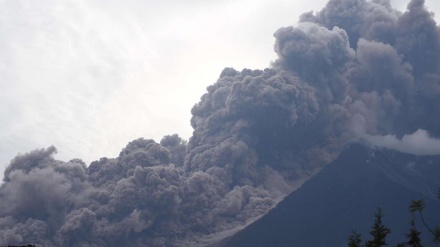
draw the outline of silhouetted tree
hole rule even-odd
[[[407,244],[407,246],[414,247],[422,247],[420,236],[421,232],[417,230],[415,223],[415,219],[413,218],[411,221],[410,225],[411,227],[409,233],[406,234],[406,235],[408,239]]]
[[[422,200],[412,200],[410,204],[409,211],[414,215],[410,223],[410,228],[409,233],[405,234],[407,238],[407,242],[399,243],[396,247],[422,247],[420,235],[420,231],[416,227],[415,221],[416,217],[416,213],[420,218],[420,219],[423,224],[429,231],[433,236],[435,242],[440,243],[440,228],[438,227],[432,229],[426,222],[424,218],[423,211],[425,208],[425,202]],[[392,231],[382,223],[383,214],[381,208],[378,208],[375,214],[375,220],[370,233],[373,237],[373,239],[366,242],[365,247],[379,247],[387,245],[386,240],[387,235]],[[354,230],[348,238],[348,247],[361,247],[362,240],[361,239],[361,235]],[[437,193],[439,200],[440,198],[440,187]]]
[[[361,239],[361,234],[354,230],[350,236],[348,238],[348,247],[361,247],[362,240]]]
[[[440,230],[438,227],[433,230],[426,222],[423,215],[423,211],[425,207],[425,204],[423,200],[412,200],[410,206],[410,212],[412,213],[416,213],[417,211],[423,224],[432,234],[435,242],[440,242]],[[440,198],[440,189],[439,191],[439,200]]]
[[[386,240],[387,235],[391,232],[391,230],[383,224],[382,220],[383,216],[382,209],[378,208],[376,213],[375,214],[375,219],[374,223],[370,232],[370,235],[374,238],[371,240],[367,241],[365,246],[368,247],[378,247],[385,246],[387,245]]]

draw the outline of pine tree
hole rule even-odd
[[[420,219],[422,223],[430,232],[434,238],[434,242],[440,243],[440,227],[432,228],[429,227],[424,218],[423,211],[425,208],[425,202],[422,200],[412,200],[409,209],[412,214],[413,214],[413,218],[410,224],[411,227],[409,233],[405,234],[408,241],[399,243],[396,247],[422,247],[420,236],[420,232],[418,230],[415,225],[416,213]],[[375,214],[375,220],[369,235],[373,236],[373,239],[366,242],[364,247],[381,247],[387,245],[386,240],[387,235],[391,232],[389,228],[383,225],[382,220],[383,216],[381,208],[378,208]],[[354,230],[348,238],[348,247],[362,247],[361,235]],[[440,198],[440,187],[437,193],[439,200]]]
[[[406,235],[408,239],[407,244],[408,246],[413,247],[422,247],[420,236],[421,233],[417,230],[414,219],[412,219],[410,225],[411,225],[410,232],[407,234]]]
[[[386,240],[387,235],[391,232],[389,228],[385,226],[382,222],[383,215],[382,210],[381,208],[378,208],[376,213],[375,214],[375,219],[374,223],[370,232],[370,235],[374,238],[371,240],[367,241],[365,246],[368,247],[380,247],[385,246],[387,245]]]
[[[434,241],[438,243],[440,242],[440,227],[437,226],[434,230],[433,233],[434,237]],[[438,199],[440,199],[440,187],[437,192]]]
[[[418,212],[419,214],[419,216],[423,224],[432,234],[435,242],[440,242],[440,230],[438,227],[433,230],[432,230],[426,222],[422,213],[425,207],[425,202],[422,200],[412,200],[410,206],[410,212],[413,213]],[[439,200],[440,198],[440,188],[439,190]]]
[[[433,235],[434,233],[434,242],[435,242],[439,243],[440,241],[440,227],[436,227],[434,230]]]
[[[361,242],[362,242],[361,238],[361,234],[354,230],[350,236],[348,238],[348,247],[361,247]]]

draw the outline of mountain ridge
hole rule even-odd
[[[355,229],[361,233],[364,240],[368,238],[369,228],[372,224],[375,210],[380,206],[385,213],[384,222],[393,231],[389,238],[389,243],[393,244],[404,239],[404,235],[409,227],[410,215],[408,208],[410,201],[414,199],[423,199],[427,202],[426,219],[432,220],[440,214],[440,203],[435,198],[435,189],[439,187],[440,165],[440,156],[421,156],[406,154],[391,150],[373,148],[359,143],[351,143],[345,149],[340,156],[307,182],[300,188],[288,196],[267,214],[223,243],[223,247],[246,246],[275,246],[279,247],[286,246],[310,247],[329,246],[345,246],[346,240],[351,231]],[[427,232],[422,231],[422,237],[426,243],[431,239]]]

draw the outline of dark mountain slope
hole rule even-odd
[[[404,239],[404,234],[409,227],[410,216],[408,205],[412,199],[424,199],[428,205],[425,211],[427,221],[434,225],[440,223],[440,204],[435,195],[436,188],[440,187],[440,156],[418,156],[400,153],[388,150],[375,150],[360,144],[350,144],[338,158],[300,188],[288,196],[266,215],[228,240],[224,246],[229,247],[243,247],[250,246],[254,247],[273,246],[280,247],[284,246],[295,247],[346,246],[346,238],[354,228],[361,232],[364,240],[370,237],[368,233],[374,219],[374,211],[380,206],[385,214],[384,223],[393,230],[387,242],[393,244]],[[425,231],[421,236],[428,245],[431,238]]]

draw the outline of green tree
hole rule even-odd
[[[409,233],[405,234],[409,240],[406,242],[407,246],[414,247],[422,247],[420,236],[421,233],[420,232],[416,227],[415,223],[415,219],[413,218],[411,221],[410,225],[411,227]]]
[[[423,215],[423,211],[425,208],[425,203],[424,201],[420,199],[421,200],[412,200],[409,208],[411,213],[415,213],[417,212],[424,226],[430,231],[434,238],[435,243],[436,242],[440,242],[440,230],[438,227],[433,230],[426,222]],[[440,197],[440,189],[439,191],[439,199]]]
[[[361,239],[361,234],[354,230],[350,236],[348,238],[348,247],[361,247],[362,240]]]
[[[383,216],[382,209],[378,208],[376,213],[375,214],[375,219],[374,223],[370,232],[370,235],[374,238],[371,240],[367,241],[365,246],[368,247],[380,247],[385,246],[387,245],[386,240],[387,235],[391,232],[391,230],[383,224],[382,219],[384,215]]]
[[[410,223],[411,229],[410,227],[409,233],[405,234],[407,238],[407,242],[399,243],[396,247],[422,247],[420,236],[420,233],[416,227],[415,223],[416,215],[420,216],[420,219],[423,224],[429,231],[432,235],[435,243],[440,243],[440,227],[432,228],[427,224],[424,218],[423,211],[425,208],[425,202],[422,200],[414,200],[410,202],[409,211],[413,214],[413,218]],[[383,214],[381,208],[378,208],[375,214],[375,220],[370,233],[373,237],[373,239],[366,242],[364,247],[379,247],[387,245],[386,240],[387,235],[392,231],[382,223]],[[361,235],[354,230],[348,238],[348,247],[361,247],[362,240],[361,239]],[[437,193],[438,198],[440,199],[440,187]]]
[[[438,225],[434,230],[433,232],[434,236],[434,241],[436,242],[440,242],[440,228]],[[440,188],[439,187],[437,194],[439,200],[440,198]]]

